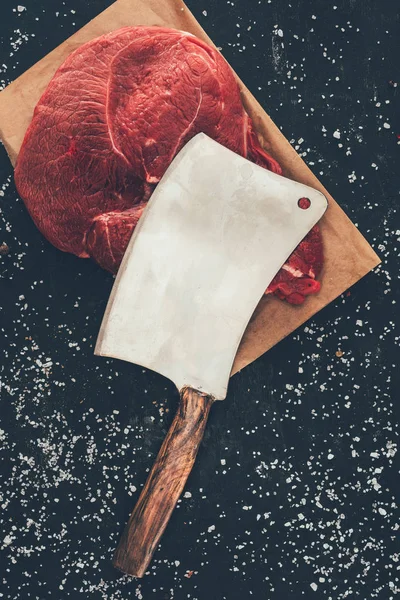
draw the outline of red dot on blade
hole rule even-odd
[[[298,200],[298,206],[302,209],[304,210],[309,208],[311,204],[311,203],[310,199],[306,197],[303,197]]]

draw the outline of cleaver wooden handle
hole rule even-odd
[[[138,577],[143,577],[178,500],[193,466],[204,432],[208,417],[214,398],[189,387],[183,387],[180,393],[180,405],[139,498],[120,540],[113,559],[114,566],[123,572]]]

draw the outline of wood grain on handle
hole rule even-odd
[[[123,533],[115,553],[113,563],[115,567],[125,573],[139,577],[143,576],[178,500],[193,466],[204,432],[210,409],[214,400],[213,398],[189,387],[181,389],[180,405],[133,512]]]

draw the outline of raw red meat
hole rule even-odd
[[[58,70],[37,105],[19,155],[15,171],[16,185],[35,223],[48,240],[58,248],[81,257],[92,257],[99,265],[112,272],[116,272],[132,233],[152,192],[176,153],[198,132],[203,132],[232,150],[274,172],[281,173],[279,165],[262,149],[241,101],[239,89],[229,65],[216,50],[188,33],[157,27],[127,27],[93,40],[72,53]],[[268,290],[293,303],[301,303],[307,294],[317,291],[319,285],[315,280],[322,263],[320,232],[316,230],[302,243]]]
[[[321,271],[323,264],[323,256],[322,241],[319,227],[315,226],[299,245],[275,277],[265,293],[273,293],[279,298],[287,301],[292,304],[302,304],[307,296],[316,293],[320,290],[320,283],[315,279]]]

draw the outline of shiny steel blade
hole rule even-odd
[[[95,354],[113,357],[139,364],[158,372],[171,379],[180,390],[185,384],[210,394],[217,399],[225,398],[231,369],[237,349],[250,317],[268,285],[287,258],[328,207],[325,197],[318,191],[267,171],[234,153],[202,134],[198,134],[177,155],[154,192],[131,239],[115,281],[98,337]],[[306,211],[298,207],[299,197],[308,197],[312,203]]]

